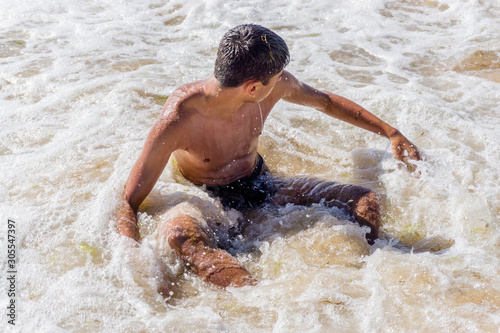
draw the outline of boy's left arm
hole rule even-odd
[[[417,147],[413,144],[398,130],[383,121],[362,107],[351,101],[343,97],[327,92],[317,90],[299,81],[291,74],[285,71],[281,80],[279,88],[283,99],[293,103],[312,107],[329,115],[336,118],[372,132],[387,137],[391,142],[392,152],[395,158],[402,161],[407,157],[414,160],[420,160],[421,157]]]

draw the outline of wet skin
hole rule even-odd
[[[159,118],[153,126],[138,159],[133,167],[125,186],[125,194],[116,217],[116,226],[120,234],[139,240],[136,214],[139,206],[153,188],[172,154],[183,176],[195,184],[224,185],[250,175],[253,171],[257,162],[257,144],[265,121],[274,105],[281,99],[293,103],[312,107],[331,116],[388,138],[391,142],[393,154],[399,161],[408,158],[419,160],[420,156],[417,148],[396,129],[353,102],[340,96],[317,90],[299,81],[286,70],[273,77],[266,86],[258,81],[249,81],[236,88],[221,88],[215,77],[181,86],[168,99]],[[255,283],[249,272],[230,255],[217,247],[200,227],[198,222],[189,216],[181,214],[166,224],[162,234],[179,257],[189,264],[193,271],[205,280],[221,287],[232,285],[241,286]],[[359,224],[369,226],[371,231],[366,238],[371,242],[378,236],[379,220],[379,205],[375,194],[371,190],[356,186],[338,187],[336,183],[302,179],[290,179],[273,198],[274,203],[283,205],[289,203],[305,205],[322,202],[345,209]]]

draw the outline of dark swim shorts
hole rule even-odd
[[[242,209],[256,207],[264,203],[277,192],[277,187],[268,169],[264,164],[263,158],[259,154],[257,164],[252,174],[229,184],[221,186],[206,186],[206,190],[213,196],[218,197],[223,205],[227,208]]]

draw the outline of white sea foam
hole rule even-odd
[[[4,1],[0,1],[0,215],[5,226],[8,217],[16,221],[18,239],[17,326],[10,326],[5,317],[0,322],[1,331],[26,332],[204,332],[208,331],[279,332],[428,332],[497,332],[500,325],[500,240],[499,236],[500,198],[500,87],[500,4],[496,1],[273,1],[71,1]],[[247,215],[256,223],[236,245],[236,255],[262,283],[255,287],[222,291],[205,284],[187,270],[157,238],[157,228],[162,212],[186,201],[205,214],[233,223],[240,217],[236,211],[225,217],[220,205],[181,177],[175,167],[168,166],[145,204],[139,219],[143,241],[139,247],[119,237],[108,224],[119,192],[164,101],[178,85],[210,76],[218,43],[224,32],[237,24],[255,22],[273,29],[287,41],[292,57],[288,70],[312,86],[351,98],[396,127],[421,148],[426,161],[417,163],[421,175],[416,178],[391,157],[387,140],[299,106],[279,102],[266,124],[259,148],[271,170],[281,175],[307,174],[371,187],[379,192],[383,207],[382,238],[371,248],[364,241],[363,230],[344,219],[341,213],[316,206],[307,209],[291,206]],[[173,283],[174,296],[166,299],[157,292],[158,282],[164,278]],[[6,229],[1,229],[2,251],[6,251]],[[4,260],[0,269],[8,271]],[[5,278],[0,284],[6,291]]]

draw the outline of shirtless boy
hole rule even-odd
[[[125,194],[116,218],[116,226],[119,233],[139,241],[136,212],[151,190],[173,154],[182,175],[196,185],[202,185],[211,195],[219,197],[225,207],[241,209],[267,203],[282,205],[289,203],[304,205],[321,202],[328,206],[340,207],[361,225],[371,227],[366,239],[371,243],[377,238],[379,225],[379,206],[375,193],[367,188],[305,178],[279,179],[271,176],[257,150],[258,140],[271,109],[280,100],[312,107],[328,115],[388,138],[395,158],[402,160],[407,157],[416,160],[420,159],[418,149],[398,131],[352,101],[328,92],[319,91],[301,82],[284,69],[290,60],[286,43],[272,31],[257,25],[242,25],[232,29],[225,34],[219,46],[214,73],[210,78],[180,86],[168,99],[161,114],[151,129],[141,153],[132,169],[125,186]],[[221,287],[255,284],[253,277],[233,256],[220,248],[196,219],[189,215],[178,212],[168,218],[161,233],[175,253],[197,274],[206,281]]]

